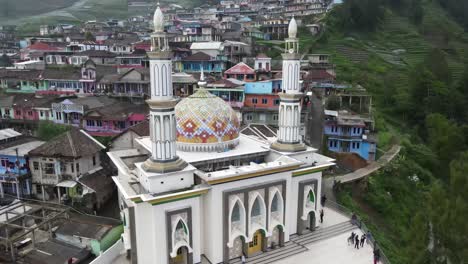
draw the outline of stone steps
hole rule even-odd
[[[342,223],[322,229],[317,230],[300,236],[295,235],[290,238],[293,242],[303,245],[307,245],[312,243],[330,238],[345,233],[350,232],[358,227],[352,225],[350,221]]]
[[[356,229],[356,226],[352,225],[350,221],[341,223],[321,229],[318,229],[313,232],[310,232],[299,236],[296,234],[290,236],[290,241],[286,242],[284,247],[278,248],[274,250],[271,250],[255,256],[246,259],[246,263],[259,264],[266,264],[283,259],[308,250],[306,245],[319,241],[333,237],[350,231]],[[235,258],[228,263],[232,264],[241,264],[240,258]]]
[[[258,264],[269,263],[273,261],[282,259],[302,252],[307,251],[307,249],[301,245],[290,241],[286,243],[284,247],[276,248],[278,249],[268,251],[258,255],[246,259],[246,263]],[[240,258],[236,259],[232,260],[231,259],[230,264],[241,264]]]

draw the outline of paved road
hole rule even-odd
[[[365,178],[385,165],[395,158],[399,153],[402,147],[398,145],[395,145],[381,157],[376,161],[371,163],[365,167],[350,173],[340,176],[332,177],[323,179],[322,184],[322,189],[324,194],[330,199],[335,200],[333,192],[333,185],[335,180],[342,183],[347,183],[359,180]]]
[[[311,97],[311,103],[307,123],[307,139],[311,146],[317,149],[321,152],[323,135],[322,131],[323,129],[323,124],[324,116],[323,109],[324,111],[322,100],[317,98],[315,95]]]

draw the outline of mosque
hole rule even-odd
[[[273,247],[282,247],[292,234],[300,235],[319,225],[317,219],[320,206],[322,171],[334,165],[334,160],[316,153],[316,150],[304,144],[300,135],[301,92],[300,87],[300,58],[297,34],[297,25],[294,18],[290,20],[283,58],[283,90],[279,107],[279,129],[276,138],[262,139],[240,133],[240,123],[236,114],[229,105],[203,88],[206,84],[202,73],[197,92],[181,101],[173,95],[171,75],[172,64],[167,35],[164,31],[164,16],[158,6],[154,16],[154,32],[152,36],[152,49],[149,53],[151,78],[151,97],[147,102],[150,108],[150,137],[136,138],[139,148],[109,152],[109,157],[118,169],[118,176],[113,177],[119,193],[119,204],[124,225],[123,241],[132,263],[155,264],[179,263],[184,264],[200,263],[202,256],[212,263],[227,263],[232,259],[245,255],[247,259]]]

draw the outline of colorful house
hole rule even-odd
[[[246,82],[251,82],[256,81],[256,71],[246,64],[242,62],[240,62],[224,72],[224,77],[225,79],[232,78]]]
[[[201,72],[201,68],[206,73],[221,74],[226,68],[226,60],[222,57],[219,56],[213,57],[206,53],[202,52],[198,52],[193,54],[182,59],[179,63],[183,65],[181,66],[182,71],[190,73],[197,72]]]
[[[11,129],[0,130],[0,197],[3,197],[5,193],[19,197],[29,196],[31,193],[31,185],[30,172],[28,162],[27,153],[31,150],[43,144],[44,142],[31,137],[22,136],[24,135]]]
[[[114,136],[122,132],[131,126],[143,121],[146,119],[147,111],[146,105],[137,105],[126,102],[120,102],[120,103],[94,109],[86,112],[82,119],[82,127],[90,134],[94,136]]]
[[[363,159],[371,161],[375,160],[376,148],[376,139],[373,133],[373,120],[369,117],[352,114],[346,111],[335,111],[325,110],[325,116],[324,133],[326,137],[326,143],[329,150],[335,152],[355,153],[362,157]]]

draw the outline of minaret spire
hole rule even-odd
[[[301,100],[303,96],[300,85],[300,63],[299,44],[297,36],[297,24],[295,19],[293,16],[288,27],[288,37],[285,41],[285,53],[282,54],[283,59],[282,78],[283,76],[282,87],[283,93],[279,94],[281,100],[279,108],[279,128],[277,141],[271,145],[273,149],[284,152],[293,152],[302,151],[306,149],[301,137],[300,132]]]
[[[176,155],[176,126],[175,107],[179,99],[173,96],[172,73],[172,53],[169,48],[167,35],[164,31],[164,16],[158,4],[154,17],[154,32],[151,36],[152,45],[151,50],[148,54],[150,65],[151,97],[147,102],[150,108],[150,135],[152,147],[151,157],[142,165],[144,170],[150,172],[162,173],[181,170],[188,165]]]

